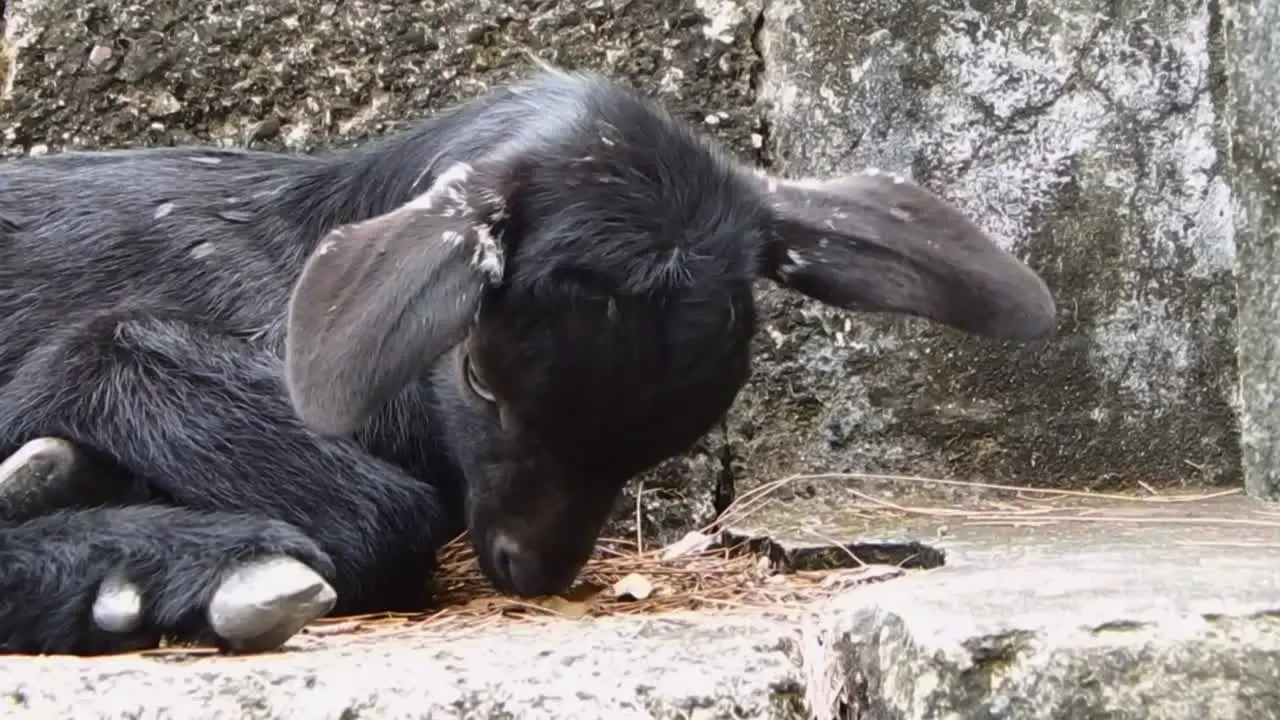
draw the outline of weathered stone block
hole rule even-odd
[[[1245,483],[1250,494],[1280,501],[1280,111],[1280,38],[1280,3],[1264,0],[1260,2],[1232,2],[1226,4],[1225,42],[1229,69],[1229,112],[1225,118],[1230,136],[1236,205],[1235,220],[1239,248],[1236,268],[1239,297],[1239,361],[1241,381],[1241,438]]]
[[[880,720],[1022,720],[1060,718],[1142,718],[1150,720],[1246,719],[1272,717],[1280,705],[1280,586],[1274,568],[1280,557],[1276,528],[1254,506],[1236,500],[1202,512],[1198,525],[1175,525],[1178,511],[1166,506],[1163,513],[1129,507],[1128,516],[1148,516],[1146,523],[1051,523],[1032,532],[1017,528],[961,528],[947,544],[948,567],[856,589],[838,597],[804,636],[807,689],[817,717],[865,717]],[[1125,508],[1111,508],[1107,514],[1123,519]],[[1219,514],[1231,519],[1217,525],[1211,518]],[[1215,542],[1202,544],[1207,533]]]
[[[945,195],[1039,271],[1055,293],[1060,310],[1060,336],[1037,346],[1004,346],[896,318],[854,318],[770,290],[753,386],[728,422],[739,489],[794,472],[882,471],[1004,480],[1075,487],[1122,483],[1234,482],[1240,477],[1235,420],[1233,230],[1222,137],[1216,127],[1223,93],[1221,51],[1210,39],[1222,21],[1213,1],[1127,2],[866,2],[773,0],[766,8],[760,44],[764,61],[761,97],[769,122],[768,149],[775,169],[790,175],[840,173],[873,166],[911,176]]]

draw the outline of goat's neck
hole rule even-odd
[[[534,147],[558,135],[581,118],[584,111],[579,93],[573,88],[534,92],[505,88],[440,112],[417,126],[358,148],[335,154],[317,163],[294,187],[293,207],[304,208],[312,243],[334,226],[364,220],[390,211],[428,189],[432,180],[454,162],[472,162],[517,148]]]
[[[426,189],[420,181],[426,168],[430,167],[438,153],[420,134],[412,131],[376,141],[363,147],[336,153],[322,160],[297,179],[288,192],[289,206],[298,209],[298,217],[304,220],[312,242],[317,242],[321,236],[334,227],[367,219],[392,210]]]
[[[502,95],[495,95],[470,104],[446,111],[412,128],[367,144],[362,147],[333,154],[314,166],[293,185],[293,206],[301,209],[313,243],[329,230],[339,225],[360,221],[388,212],[428,189],[433,178],[454,162],[476,160],[506,143],[537,117],[529,108],[518,105],[494,109]]]

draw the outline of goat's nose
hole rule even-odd
[[[495,531],[490,542],[490,550],[492,565],[505,592],[527,597],[541,595],[553,594],[559,589],[543,570],[540,557],[535,553],[531,553],[509,534],[501,531]]]

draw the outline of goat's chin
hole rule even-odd
[[[506,595],[521,598],[536,598],[562,594],[572,589],[581,567],[561,577],[541,576],[531,579],[508,579],[504,576],[491,577],[490,581],[498,591]]]

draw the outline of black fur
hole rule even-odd
[[[548,72],[440,114],[409,131],[356,150],[321,157],[185,148],[63,154],[0,164],[0,454],[40,436],[64,437],[92,452],[103,482],[143,481],[159,508],[71,509],[0,525],[0,646],[14,651],[99,652],[121,645],[94,629],[86,611],[104,574],[122,563],[152,602],[147,632],[205,638],[199,611],[231,559],[275,553],[294,555],[334,581],[340,613],[422,607],[436,546],[467,528],[485,573],[502,590],[524,595],[556,592],[573,581],[627,479],[688,448],[724,414],[747,378],[754,325],[753,280],[762,276],[842,308],[912,313],[992,337],[1027,339],[1050,334],[1056,308],[1041,280],[954,210],[922,189],[882,175],[806,183],[769,178],[738,165],[691,134],[651,102],[601,78]]]

